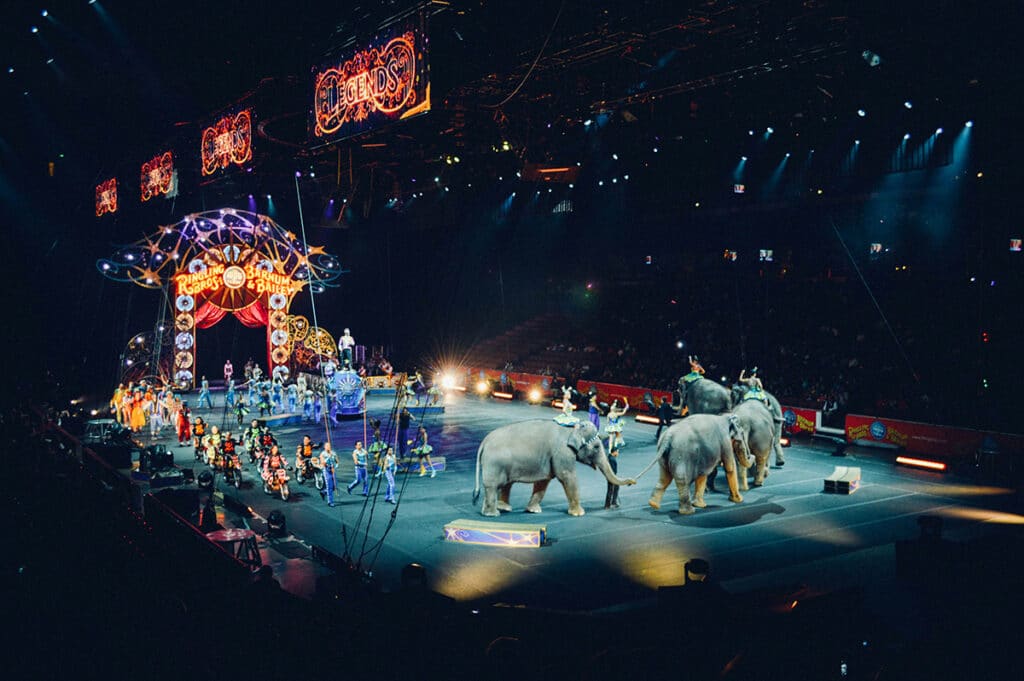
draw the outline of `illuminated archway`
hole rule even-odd
[[[97,262],[97,267],[104,276],[117,281],[132,282],[145,288],[160,289],[167,283],[171,283],[174,318],[174,380],[182,388],[193,388],[196,380],[197,330],[211,327],[231,312],[247,327],[267,327],[267,365],[272,375],[287,374],[293,348],[294,318],[288,313],[294,297],[307,286],[316,294],[335,284],[342,271],[339,260],[319,247],[305,248],[302,241],[268,217],[250,212],[228,208],[191,214],[174,224],[165,226],[141,240],[120,249],[111,257]]]

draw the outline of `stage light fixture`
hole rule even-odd
[[[542,397],[542,394],[540,390],[536,388],[534,388],[529,391],[528,396],[528,400],[535,403],[540,401]]]
[[[496,391],[492,393],[492,396],[499,399],[510,400],[514,399],[514,394],[510,392]]]
[[[854,141],[855,146],[860,144],[860,140],[858,139]]]
[[[791,155],[788,151],[785,155],[785,158],[789,158]]]
[[[592,119],[586,119],[583,123],[583,124],[585,127],[589,127],[592,123]]]
[[[753,136],[754,134],[754,129],[753,131],[752,129],[748,131],[748,135]]]
[[[488,385],[486,381],[481,380],[476,383],[476,389],[479,394],[486,394],[488,391]]]
[[[910,133],[906,133],[903,137],[903,140],[909,140],[911,136]]]
[[[442,387],[447,390],[453,389],[455,386],[455,380],[453,376],[449,374],[443,374],[441,381]]]
[[[936,129],[935,134],[938,135],[943,133],[943,128],[940,127]]]
[[[619,158],[617,154],[613,153],[612,155],[612,159],[614,160],[618,160],[618,158]]]
[[[970,128],[974,127],[973,126],[973,121],[969,120],[965,122],[965,127]],[[13,69],[11,69],[10,72],[13,72]]]
[[[599,186],[603,186],[604,182],[603,180],[599,180],[598,185]]]
[[[612,181],[612,183],[617,183],[617,178],[613,178]]]
[[[658,153],[658,149],[659,148],[655,147],[652,149],[653,153]]]
[[[865,117],[866,115],[866,111],[863,109],[858,109],[857,114],[860,117]]]
[[[49,58],[48,60],[47,58],[46,64],[49,65],[54,63],[54,59],[53,58]]]
[[[36,34],[39,32],[39,31],[38,27],[34,26],[32,26],[30,30],[31,30],[31,33]]]
[[[774,129],[771,127],[767,127],[766,131],[769,135],[774,133]]]
[[[684,346],[684,344],[682,340],[678,340],[675,345],[677,349],[682,349]]]
[[[905,108],[909,109],[913,109],[913,105],[910,100],[906,100],[904,103]]]
[[[574,184],[572,183],[571,182],[568,186],[570,189],[574,188]]]
[[[45,9],[44,8],[41,12],[41,16],[45,18],[46,17],[48,16],[48,11]]]
[[[9,73],[7,74],[12,74],[16,71],[15,70],[13,66],[11,67],[9,67],[7,71]]]
[[[625,174],[623,178],[623,179],[628,181],[629,179],[629,175],[627,174]]]

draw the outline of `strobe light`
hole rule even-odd
[[[443,374],[441,378],[441,385],[443,389],[448,390],[454,389],[456,385],[455,378],[450,374]]]
[[[487,382],[483,380],[479,380],[476,385],[476,389],[479,394],[483,395],[487,394],[488,390],[489,390]]]
[[[533,403],[538,403],[542,398],[542,394],[540,390],[536,388],[532,388],[528,393],[528,400]]]

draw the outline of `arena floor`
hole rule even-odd
[[[652,468],[636,486],[621,489],[619,510],[603,510],[605,480],[598,471],[579,470],[585,517],[569,517],[564,493],[557,483],[549,487],[541,515],[522,513],[532,487],[515,485],[510,499],[515,510],[491,521],[544,524],[549,544],[538,549],[477,546],[444,542],[443,525],[458,518],[484,519],[472,499],[476,447],[487,432],[509,422],[557,415],[551,407],[457,395],[449,400],[444,414],[422,416],[436,453],[447,458],[447,470],[434,478],[399,475],[398,488],[403,491],[393,525],[378,553],[371,550],[384,533],[394,507],[383,502],[383,485],[377,503],[343,489],[352,476],[351,446],[363,436],[363,421],[346,421],[331,437],[342,461],[336,508],[328,507],[311,484],[294,488],[288,503],[266,495],[249,481],[240,491],[226,490],[264,517],[277,508],[284,512],[289,531],[305,542],[357,560],[388,590],[398,585],[401,568],[412,561],[426,566],[430,587],[461,601],[472,603],[506,603],[567,610],[592,610],[628,607],[652,598],[659,586],[683,583],[682,565],[694,556],[709,560],[713,577],[732,593],[788,589],[812,593],[895,580],[895,541],[919,536],[917,518],[925,513],[944,517],[944,538],[964,541],[1007,532],[1019,537],[1024,524],[1019,498],[1012,489],[979,485],[941,474],[895,467],[885,452],[850,449],[845,458],[832,457],[833,445],[804,441],[786,449],[787,465],[772,469],[765,486],[745,493],[742,504],[732,504],[722,492],[707,494],[708,507],[686,517],[676,513],[676,491],[671,485],[659,512],[646,505],[658,472]],[[655,456],[654,427],[625,418],[625,447],[619,461],[619,476],[637,475]],[[849,497],[823,493],[823,480],[837,464],[862,467],[862,486]],[[290,425],[276,431],[289,460],[303,433],[321,442],[324,429]],[[376,395],[369,398],[369,415],[387,419],[393,396]],[[177,464],[199,470],[190,448],[173,447]],[[294,579],[313,578],[321,571],[281,565]],[[222,409],[202,415],[219,425]],[[890,597],[886,589],[875,589],[878,598]],[[252,466],[247,466],[244,479],[253,481]]]

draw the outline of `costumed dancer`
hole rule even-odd
[[[281,413],[284,411],[283,404],[284,384],[280,376],[275,376],[272,383],[272,399],[273,413]]]
[[[242,426],[247,415],[250,411],[243,400],[238,400],[233,409],[237,422],[240,427]]]
[[[122,401],[126,391],[123,383],[121,383],[114,392],[109,404],[110,409],[118,423],[123,425],[122,411],[121,407]]]
[[[393,447],[388,447],[382,461],[383,470],[387,483],[385,498],[386,503],[396,504],[395,493],[395,476],[397,469],[397,459]]]
[[[199,396],[198,397],[198,406],[202,408],[204,400],[208,408],[213,408],[210,390],[208,381],[204,375],[201,380]]]
[[[148,406],[150,434],[151,439],[157,439],[163,426],[162,407],[160,401],[154,400],[147,402]]]
[[[225,384],[231,382],[233,375],[233,366],[230,359],[227,359],[223,369],[223,373]]]
[[[700,380],[706,372],[702,365],[701,365],[697,356],[693,355],[687,357],[691,371],[683,377],[683,381],[688,384]]]
[[[258,420],[253,419],[248,427],[242,434],[242,441],[249,453],[251,461],[256,459],[255,450],[260,446],[261,438],[261,428]]]
[[[323,403],[321,393],[319,390],[314,394],[313,407],[314,417],[314,422],[319,424],[321,421],[323,410]]]
[[[600,431],[600,408],[598,402],[598,396],[596,392],[591,393],[589,400],[588,413],[589,421],[593,424],[598,431]]]
[[[324,474],[325,487],[323,493],[322,492],[330,507],[334,507],[334,493],[336,485],[335,470],[339,463],[337,455],[333,452],[332,447],[330,442],[325,442],[320,457],[320,464]]]
[[[258,406],[260,415],[262,418],[265,414],[272,415],[270,391],[266,382],[262,382],[260,386]]]
[[[200,458],[201,449],[206,436],[207,426],[205,422],[201,416],[196,416],[193,421],[192,426],[193,446],[196,453],[196,459]]]
[[[355,478],[347,487],[347,492],[351,494],[354,487],[362,483],[362,496],[368,496],[369,482],[369,478],[367,474],[367,452],[363,447],[362,441],[357,441],[354,449],[352,453],[352,458],[355,468]]]
[[[304,399],[304,396],[308,388],[307,381],[305,374],[299,373],[296,379],[296,383],[298,394],[300,399]]]
[[[345,328],[342,336],[338,340],[338,345],[340,349],[340,357],[343,369],[351,369],[353,358],[353,349],[355,345],[355,341],[350,332],[350,328]]]
[[[622,436],[623,425],[620,420],[629,410],[628,398],[624,398],[624,407],[619,409],[617,399],[614,399],[608,413],[608,423],[606,427],[606,432],[608,435],[608,448],[609,452],[613,449],[618,450],[625,446],[624,440]]]
[[[304,394],[303,403],[303,422],[313,422],[313,391],[307,389]]]
[[[177,400],[170,385],[165,385],[161,401],[162,419],[163,419],[161,427],[169,425],[173,427],[174,419],[176,417],[177,405]]]
[[[236,403],[236,392],[234,380],[229,378],[226,380],[225,403],[228,408],[234,408]]]
[[[749,376],[745,374],[745,369],[742,370],[738,380],[740,384],[745,385],[748,389],[742,399],[745,400],[755,399],[760,401],[770,407],[769,401],[765,392],[761,381],[757,376],[758,368],[754,367]]]
[[[221,446],[223,438],[219,430],[218,426],[214,425],[210,427],[210,432],[204,439],[203,443],[206,455],[205,462],[208,465],[213,466]]]
[[[177,432],[179,445],[188,445],[191,439],[191,415],[187,404],[178,399],[176,400],[177,406]]]
[[[123,426],[130,429],[131,414],[132,406],[134,399],[134,388],[132,383],[129,383],[121,398],[119,407],[120,415],[120,420]]]
[[[298,390],[295,383],[290,383],[286,389],[287,395],[288,413],[295,413],[297,408]]]
[[[562,386],[562,413],[557,416],[554,420],[561,425],[566,426],[575,426],[580,420],[573,415],[575,408],[572,398],[573,389],[567,385]]]
[[[382,453],[385,449],[385,445],[381,438],[379,427],[379,420],[374,420],[374,425],[373,440],[367,449],[373,461],[373,476],[378,478],[381,474],[381,461]]]
[[[250,375],[246,383],[247,389],[247,402],[250,407],[255,407],[257,402],[258,389],[257,388],[257,381],[251,377],[251,370]]]
[[[328,417],[333,425],[339,425],[337,418],[339,407],[339,403],[337,397],[337,391],[332,389],[328,394],[327,398],[328,410]]]
[[[136,387],[132,398],[129,425],[132,431],[137,433],[144,427],[146,422],[145,413],[145,398],[141,387]]]
[[[428,435],[425,427],[421,425],[418,430],[414,448],[410,452],[418,457],[420,471],[419,476],[422,477],[426,475],[426,470],[424,466],[424,458],[430,467],[430,478],[436,477],[436,471],[429,454],[433,451],[432,446],[428,444]]]

